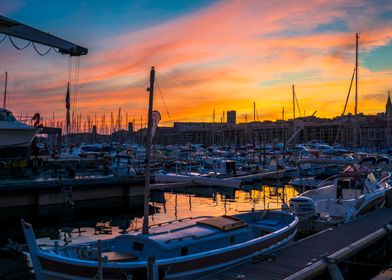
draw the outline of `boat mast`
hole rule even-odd
[[[254,101],[253,106],[253,108],[254,122],[256,122],[256,105]]]
[[[355,97],[354,116],[354,148],[358,147],[357,146],[358,138],[357,120],[358,106],[358,45],[359,33],[356,33],[356,52],[355,71]]]
[[[295,135],[296,130],[295,125],[295,121],[296,117],[295,112],[295,86],[293,83],[292,88],[292,95],[293,111],[293,135]],[[294,141],[293,140],[294,147],[296,143],[295,142],[295,138],[293,139]]]
[[[355,115],[357,115],[358,101],[358,45],[359,33],[356,33],[356,55],[355,72],[355,78],[356,76],[355,85]]]
[[[150,159],[152,136],[152,119],[153,97],[154,88],[155,74],[155,67],[152,65],[150,73],[150,85],[147,89],[149,92],[149,96],[148,119],[147,135],[146,144],[146,161],[145,178],[144,201],[144,212],[143,223],[142,234],[148,234],[148,230],[149,204],[149,200],[150,192],[149,194],[150,176]]]
[[[5,72],[5,84],[4,93],[3,106],[4,110],[6,107],[6,103],[7,89],[8,73],[9,72]]]

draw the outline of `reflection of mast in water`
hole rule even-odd
[[[190,193],[189,196],[189,211],[192,211],[192,197]]]
[[[224,212],[226,216],[227,214],[227,199],[226,195],[223,195],[224,207]]]
[[[163,208],[165,215],[167,212],[166,209],[167,211],[166,206],[166,199],[164,199],[163,204]]]
[[[179,209],[177,209],[178,203],[177,205],[178,199],[177,194],[175,194],[175,203],[174,208],[175,212],[174,210],[175,219],[178,219],[177,214],[178,214],[177,210]]]
[[[266,186],[264,186],[266,185],[262,186],[263,198],[263,208],[266,209]]]
[[[250,199],[252,203],[252,212],[256,211],[255,210],[256,199],[255,195],[255,191],[253,189],[250,193]]]

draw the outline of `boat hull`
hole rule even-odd
[[[291,241],[296,233],[296,227],[298,220],[294,219],[290,226],[264,236],[231,246],[202,253],[198,255],[192,255],[167,259],[158,259],[156,263],[157,273],[160,279],[193,279],[214,273],[229,266],[246,261],[261,255],[266,255],[278,248],[285,245]],[[39,250],[37,255],[31,257],[38,259],[40,266],[40,275],[46,279],[94,279],[97,275],[98,269],[98,265],[96,261],[70,260],[66,258],[48,253]],[[102,272],[104,279],[131,279],[147,279],[147,265],[146,261],[134,261],[132,262],[108,262],[104,264]]]
[[[238,249],[220,254],[216,254],[197,259],[191,259],[184,261],[167,264],[158,265],[158,269],[159,279],[193,279],[214,272],[218,269],[222,269],[231,265],[251,259],[256,256],[262,254],[267,254],[273,250],[290,242],[296,233],[296,229],[293,228],[283,234],[253,245],[248,247]],[[98,267],[91,267],[72,265],[68,263],[63,263],[43,256],[39,258],[42,266],[42,272],[46,279],[92,279],[97,275]],[[127,279],[127,275],[132,275],[132,279],[146,279],[147,271],[145,267],[133,268],[119,267],[117,268],[108,266],[103,268],[103,279]]]
[[[5,158],[12,158],[23,157],[27,155],[29,151],[32,142],[37,132],[36,128],[32,127],[28,127],[24,128],[0,128],[0,157]]]

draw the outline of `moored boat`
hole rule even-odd
[[[349,222],[360,216],[380,207],[384,204],[386,192],[392,188],[389,182],[391,175],[385,172],[378,181],[373,174],[368,172],[363,173],[352,166],[347,169],[342,175],[334,176],[320,184],[320,186],[315,189],[307,191],[290,200],[290,210],[298,216],[300,221],[312,220],[317,224],[330,225]],[[353,172],[348,172],[351,170],[356,170]]]
[[[290,242],[295,235],[298,218],[292,214],[284,211],[256,211],[230,216],[208,217],[200,217],[178,220],[150,227],[149,233],[145,234],[135,231],[102,241],[41,249],[37,245],[31,225],[22,221],[23,230],[30,249],[30,253],[37,279],[92,279],[97,276],[99,272],[103,275],[103,279],[145,279],[147,271],[149,257],[154,256],[155,262],[153,266],[158,279],[192,279],[215,271],[269,252]]]
[[[4,157],[11,158],[17,157],[26,156],[30,148],[32,142],[34,138],[38,131],[36,127],[27,125],[21,122],[17,121],[10,111],[5,109],[0,109],[0,157]]]

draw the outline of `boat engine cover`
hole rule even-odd
[[[315,215],[316,214],[315,205],[313,199],[308,197],[302,196],[298,196],[293,198],[290,200],[290,212],[291,212],[300,217],[301,216],[308,216],[310,217]]]

